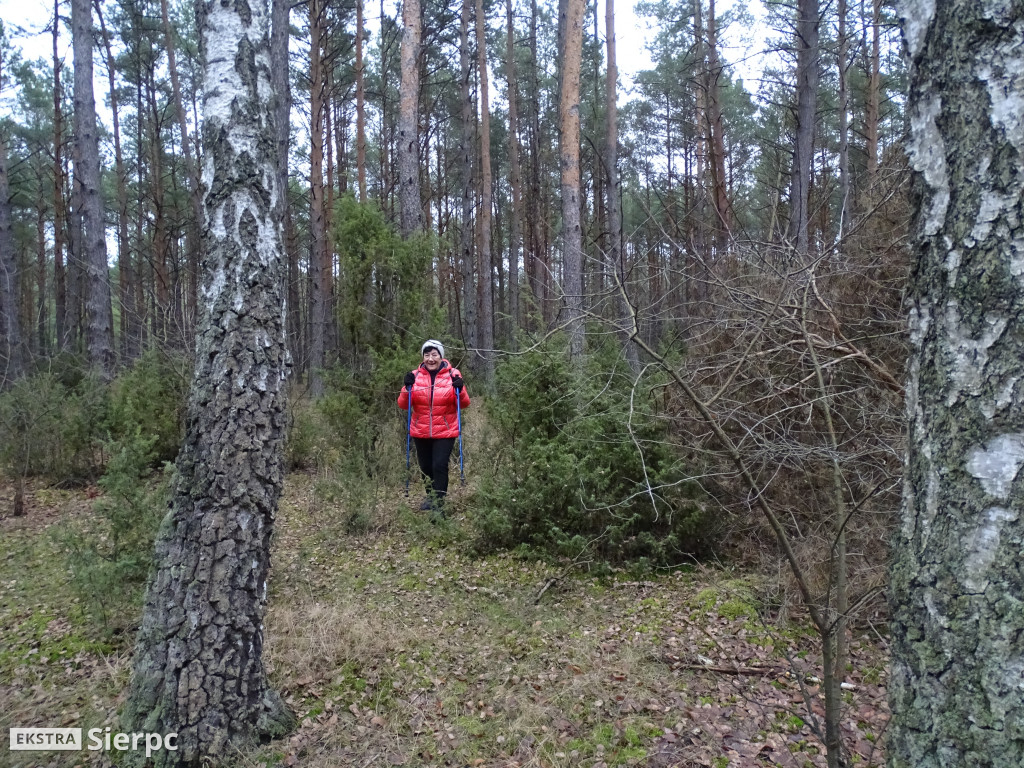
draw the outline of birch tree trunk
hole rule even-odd
[[[421,9],[419,0],[403,0],[403,21],[404,27],[400,55],[401,73],[397,149],[398,157],[400,222],[402,236],[406,237],[423,231],[423,216],[419,180],[419,153],[418,112],[420,81],[419,58],[421,39]]]
[[[580,167],[579,163],[580,111],[579,97],[584,7],[583,0],[563,0],[565,8],[564,39],[561,67],[561,94],[559,110],[563,264],[563,291],[565,300],[566,318],[570,339],[570,357],[578,361],[582,356],[584,344],[584,333],[582,313],[582,232],[580,222]]]
[[[899,3],[911,69],[909,156],[916,175],[918,259],[911,286],[910,331],[913,348],[907,397],[909,432],[901,528],[896,532],[891,581],[892,624],[891,731],[886,744],[891,768],[1019,768],[1024,762],[1024,474],[1024,234],[1021,202],[1024,198],[1024,35],[1019,4],[1003,0],[951,0],[937,4],[920,0]]]
[[[195,766],[226,762],[261,737],[283,735],[291,720],[279,696],[269,687],[262,659],[269,548],[283,476],[282,452],[286,425],[284,384],[288,370],[281,274],[283,265],[279,223],[274,214],[278,201],[274,93],[271,84],[269,2],[248,4],[245,0],[209,0],[197,6],[204,74],[202,138],[204,147],[203,190],[205,252],[196,356],[185,438],[177,463],[171,503],[156,544],[157,570],[149,589],[135,653],[134,676],[124,716],[131,731],[178,733],[178,752],[162,751],[154,756],[160,766]]]

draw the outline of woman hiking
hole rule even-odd
[[[400,408],[409,409],[411,400],[410,435],[415,443],[418,461],[425,480],[427,495],[419,509],[442,514],[449,483],[449,462],[455,441],[460,435],[459,410],[471,404],[460,372],[444,356],[444,348],[440,341],[429,339],[421,347],[422,363],[416,370],[405,374],[402,390],[397,401]]]

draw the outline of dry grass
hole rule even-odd
[[[283,497],[274,547],[265,657],[272,681],[301,720],[292,736],[233,759],[230,765],[341,768],[353,766],[662,766],[824,765],[797,682],[815,674],[813,641],[798,627],[780,631],[760,622],[756,595],[766,593],[772,575],[737,575],[715,567],[640,579],[624,573],[576,574],[558,582],[536,603],[537,593],[562,566],[502,555],[479,559],[466,552],[468,502],[456,500],[454,519],[437,527],[409,508],[400,493],[378,508],[376,524],[360,535],[345,533],[346,510],[315,496],[315,477],[292,475]],[[113,723],[128,678],[131,637],[106,638],[76,610],[54,541],[44,531],[63,515],[88,515],[82,496],[31,489],[29,519],[0,520],[5,558],[0,559],[0,710],[7,725],[80,725],[87,728]],[[884,725],[884,654],[864,641],[855,644],[848,732],[850,747],[866,755]],[[74,766],[97,754],[36,753],[32,761],[4,752],[0,765]],[[707,662],[714,668],[762,669],[756,676],[700,669]]]

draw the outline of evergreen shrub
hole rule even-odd
[[[180,444],[188,376],[180,371],[186,367],[183,361],[151,350],[108,385],[90,373],[78,359],[70,356],[58,357],[49,368],[21,379],[0,396],[0,448],[0,468],[13,477],[43,476],[56,483],[77,483],[94,479],[102,473],[110,451],[117,451],[121,441],[135,442],[140,435],[150,441],[148,453],[154,466],[175,458]]]
[[[119,375],[111,385],[108,422],[110,439],[136,441],[136,433],[151,442],[149,453],[155,465],[175,459],[183,439],[184,417],[191,371],[186,359],[154,349],[146,352],[128,369]]]
[[[673,564],[708,545],[712,532],[696,483],[685,480],[687,473],[649,394],[658,383],[646,377],[638,386],[620,355],[612,347],[590,355],[579,370],[570,364],[558,340],[500,363],[496,372],[496,393],[489,410],[498,445],[493,471],[486,472],[474,501],[479,549],[524,547],[573,558],[588,550],[610,562],[644,558],[658,564]]]
[[[0,442],[0,468],[13,477],[45,476],[56,482],[79,482],[98,476],[102,466],[101,440],[103,436],[108,402],[107,388],[95,377],[87,375],[59,375],[51,370],[18,379],[10,389],[0,395],[0,432],[5,436]]]
[[[71,584],[78,594],[87,613],[98,623],[111,630],[117,630],[137,618],[145,584],[153,562],[155,535],[167,509],[169,482],[172,472],[171,464],[166,464],[162,473],[154,474],[156,435],[142,435],[142,430],[137,427],[132,435],[127,435],[108,445],[109,457],[105,472],[98,482],[105,493],[93,503],[94,515],[85,528],[80,520],[63,523],[57,535],[65,550],[72,577]]]

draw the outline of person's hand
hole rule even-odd
[[[411,387],[415,382],[416,377],[414,372],[410,371],[405,374],[403,383],[405,387]]]
[[[452,382],[453,386],[457,389],[462,389],[464,386],[464,382],[463,378],[459,375],[452,376]]]

